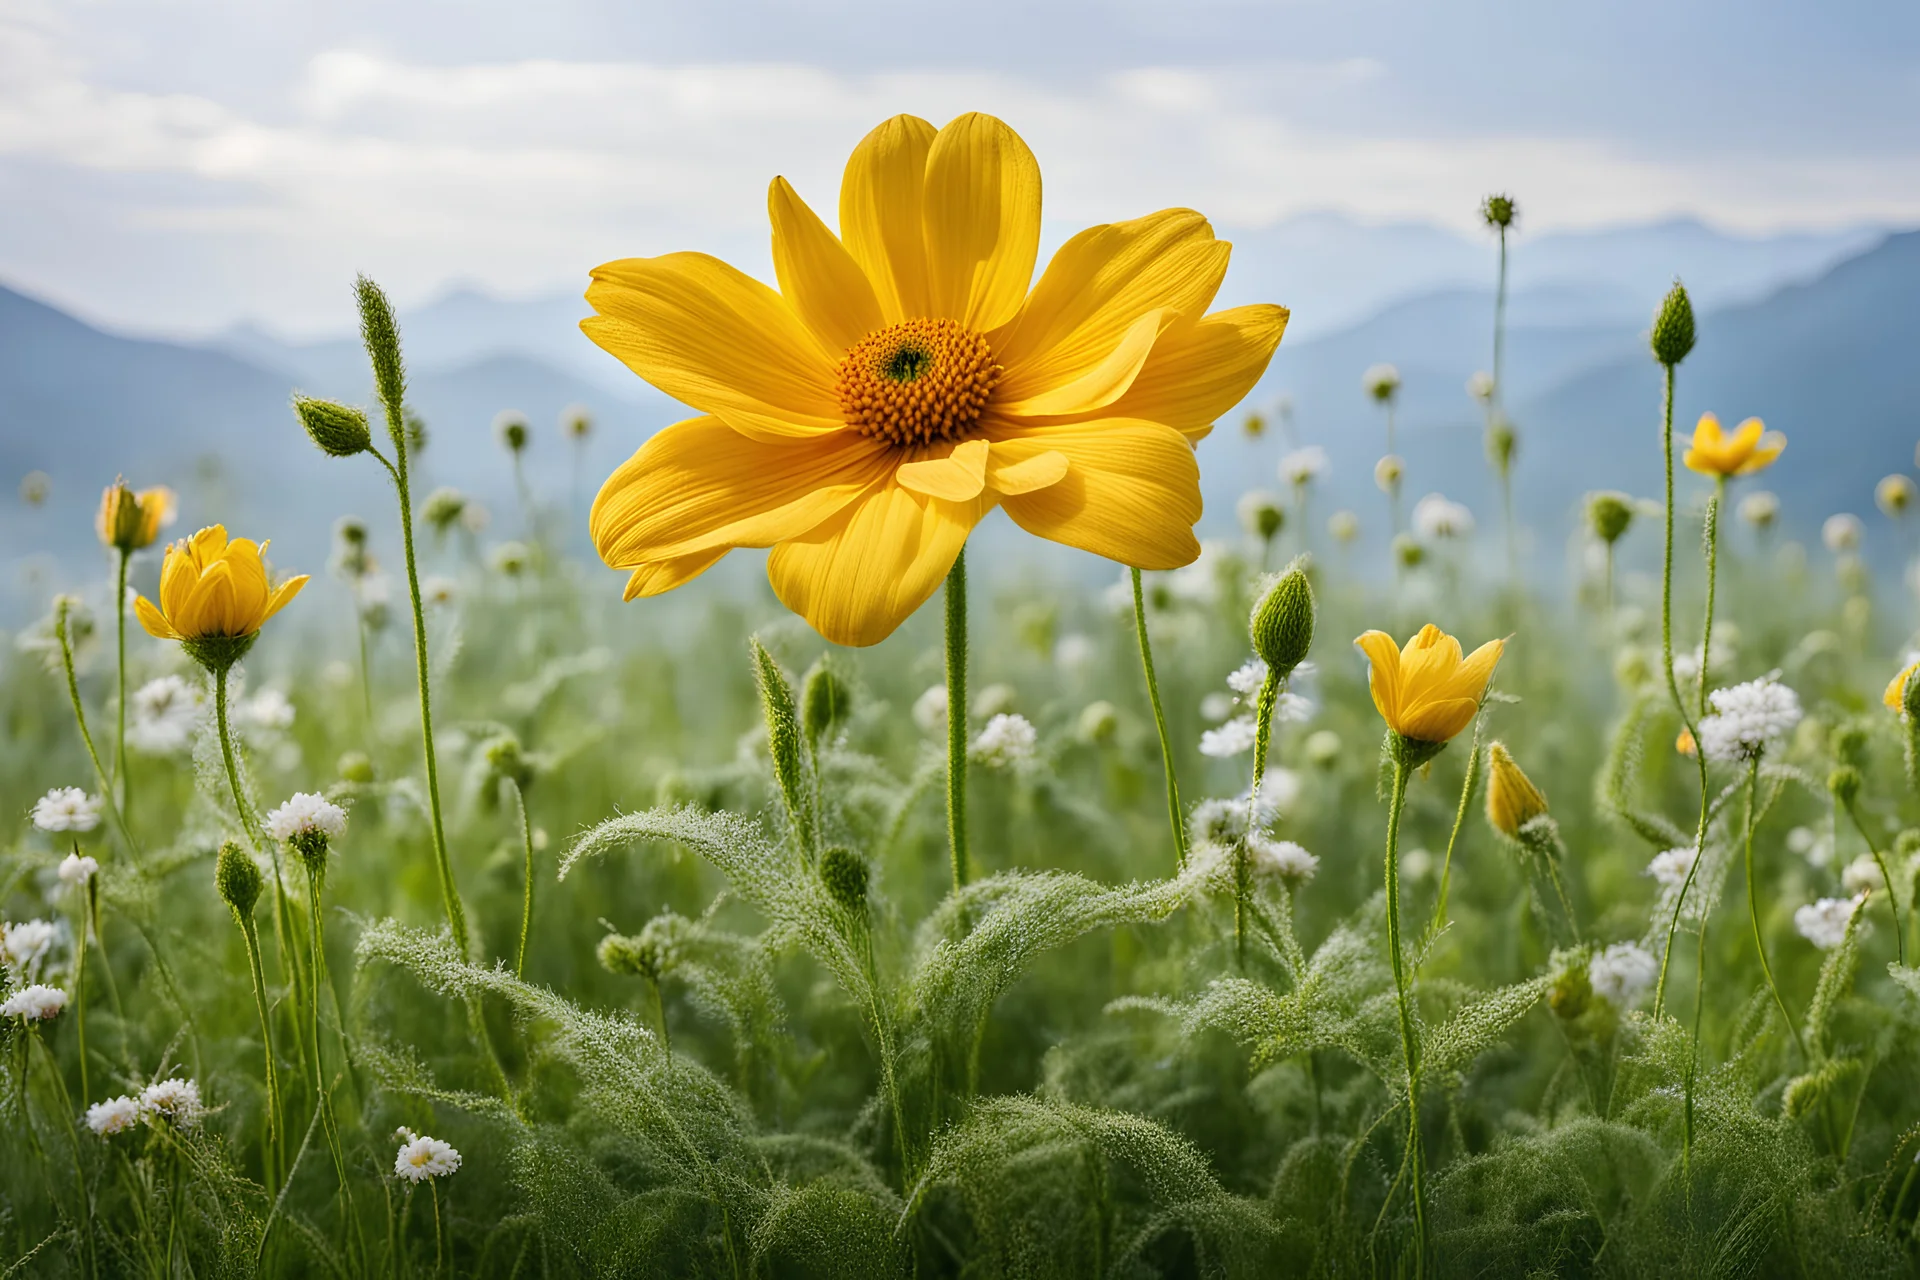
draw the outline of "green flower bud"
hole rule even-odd
[[[801,750],[801,725],[792,689],[785,673],[756,636],[750,640],[750,650],[763,707],[773,771],[784,801],[790,823],[797,833],[809,832],[811,824],[810,794],[805,786]]]
[[[375,778],[375,768],[370,758],[365,752],[349,750],[341,755],[337,763],[337,771],[342,780],[358,784],[365,784],[373,782]]]
[[[1862,775],[1858,769],[1850,765],[1842,765],[1832,770],[1828,777],[1828,789],[1838,804],[1844,807],[1850,807],[1857,798],[1862,785]]]
[[[510,734],[502,734],[487,741],[481,749],[490,777],[496,781],[510,779],[523,790],[534,777],[534,768],[527,759],[517,738]]]
[[[1117,710],[1111,702],[1100,700],[1089,704],[1084,708],[1078,720],[1077,733],[1082,741],[1092,744],[1102,744],[1111,741],[1117,732],[1119,720]]]
[[[1628,495],[1614,491],[1602,491],[1588,496],[1586,512],[1589,525],[1596,537],[1610,545],[1622,537],[1631,524],[1634,513],[1633,501]]]
[[[1484,199],[1481,208],[1481,213],[1487,225],[1503,229],[1511,227],[1517,218],[1517,204],[1511,196],[1503,194],[1493,194]]]
[[[1866,729],[1857,723],[1842,723],[1834,727],[1830,733],[1828,743],[1831,754],[1837,763],[1858,768],[1864,763],[1868,737]]]
[[[1920,852],[1920,829],[1906,828],[1897,834],[1893,843],[1894,852],[1903,859]]]
[[[237,919],[244,923],[249,920],[263,889],[263,879],[257,862],[234,841],[226,841],[219,848],[216,867],[216,886],[220,896],[233,910]]]
[[[1423,564],[1426,557],[1426,550],[1418,541],[1408,534],[1400,534],[1393,539],[1392,548],[1396,560],[1401,567],[1409,569],[1416,568]]]
[[[1658,362],[1669,367],[1678,366],[1691,351],[1696,341],[1695,321],[1689,297],[1683,285],[1677,279],[1663,301],[1653,323],[1650,340],[1651,349]]]
[[[1250,632],[1254,649],[1265,662],[1274,678],[1285,679],[1308,654],[1313,640],[1316,610],[1313,591],[1301,556],[1273,584],[1254,608],[1250,620]]]
[[[1498,474],[1505,475],[1510,468],[1517,449],[1517,434],[1511,422],[1503,416],[1495,419],[1488,427],[1485,434],[1485,447],[1488,460]]]
[[[847,683],[826,658],[822,657],[814,663],[805,676],[802,689],[802,724],[806,739],[817,747],[819,740],[836,725],[845,721],[850,711],[852,702],[851,691]]]
[[[819,866],[820,881],[830,897],[841,906],[851,912],[863,912],[867,902],[870,874],[867,862],[857,854],[843,847],[833,846],[823,852]]]
[[[297,396],[293,403],[294,410],[311,439],[325,453],[334,457],[349,457],[369,450],[372,442],[367,418],[361,410],[329,401]]]
[[[516,411],[508,410],[497,415],[493,424],[496,437],[510,452],[517,455],[527,447],[530,429],[526,418]]]
[[[645,938],[614,933],[606,935],[596,947],[597,960],[607,972],[621,976],[645,977],[657,981],[661,967],[658,948],[652,941]]]

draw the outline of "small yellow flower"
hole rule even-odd
[[[1683,457],[1684,465],[1697,473],[1725,478],[1753,474],[1772,464],[1786,448],[1786,439],[1783,433],[1766,431],[1760,418],[1749,418],[1742,422],[1730,436],[1724,433],[1716,416],[1709,412],[1699,419],[1689,447]]]
[[[1465,658],[1459,640],[1429,623],[1402,650],[1386,632],[1368,631],[1355,641],[1370,660],[1369,685],[1374,704],[1390,728],[1403,739],[1441,745],[1472,723],[1504,648],[1504,640],[1489,641]]]
[[[1497,830],[1510,838],[1517,838],[1521,828],[1534,819],[1548,812],[1546,797],[1522,770],[1503,744],[1497,741],[1489,746],[1490,779],[1486,807],[1488,820]]]
[[[223,526],[213,525],[168,547],[162,566],[158,608],[143,596],[135,601],[136,614],[144,628],[156,638],[186,641],[251,637],[301,590],[309,578],[300,574],[275,588],[270,585],[262,555],[266,546],[244,538],[230,541]]]
[[[1905,713],[1904,698],[1905,690],[1908,680],[1920,666],[1920,660],[1916,660],[1905,667],[1893,678],[1884,691],[1883,702],[1890,709],[1901,714]]]
[[[1697,745],[1691,731],[1683,728],[1677,736],[1675,742],[1675,751],[1684,756],[1691,757],[1695,755],[1697,750]]]
[[[162,527],[172,522],[176,507],[175,495],[167,487],[157,487],[135,492],[122,480],[118,479],[105,489],[96,522],[97,533],[104,545],[129,552],[147,547],[155,541]]]

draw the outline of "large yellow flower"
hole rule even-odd
[[[263,557],[265,546],[244,538],[230,541],[223,526],[213,525],[168,547],[162,564],[158,607],[143,596],[136,598],[135,611],[144,628],[156,638],[186,641],[251,637],[256,634],[267,621],[296,596],[308,580],[305,574],[290,579],[275,588],[270,585]]]
[[[778,293],[708,255],[686,253],[609,263],[593,271],[585,333],[653,385],[703,414],[662,430],[607,480],[590,518],[597,549],[610,566],[631,570],[626,598],[655,595],[691,580],[735,547],[772,547],[767,572],[778,597],[831,641],[860,646],[883,640],[939,586],[977,522],[998,504],[1026,531],[1145,569],[1171,569],[1194,561],[1201,503],[1193,444],[1259,380],[1287,324],[1286,309],[1256,304],[1207,314],[1230,255],[1201,214],[1177,209],[1083,231],[1061,247],[1029,293],[1040,235],[1041,177],[1032,152],[1004,122],[970,113],[940,129],[906,114],[884,122],[858,145],[842,177],[837,237],[781,177],[768,193]]]
[[[1697,473],[1725,478],[1753,474],[1772,464],[1787,446],[1784,433],[1766,431],[1760,418],[1750,418],[1743,421],[1730,436],[1724,433],[1716,416],[1708,412],[1699,419],[1689,447],[1683,455],[1684,465]]]
[[[1375,630],[1366,632],[1355,641],[1369,659],[1369,687],[1375,706],[1390,728],[1404,739],[1427,744],[1444,744],[1468,726],[1474,718],[1504,648],[1504,640],[1489,641],[1465,658],[1459,640],[1429,623],[1402,650],[1387,633]]]

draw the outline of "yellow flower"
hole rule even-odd
[[[1905,715],[1904,695],[1907,682],[1920,665],[1919,659],[1902,669],[1887,686],[1883,695],[1883,702],[1888,708]]]
[[[1449,741],[1472,722],[1504,648],[1504,640],[1489,641],[1464,658],[1459,640],[1429,623],[1402,650],[1386,632],[1368,631],[1355,641],[1370,660],[1369,685],[1374,704],[1390,728],[1402,738],[1435,745]]]
[[[97,533],[104,545],[126,551],[138,550],[153,544],[163,526],[171,523],[175,513],[175,495],[167,487],[157,487],[135,492],[118,479],[104,490],[96,524]]]
[[[608,565],[631,571],[625,597],[655,596],[691,580],[735,547],[771,547],[767,572],[777,596],[831,641],[862,646],[882,640],[938,588],[975,525],[997,505],[1026,531],[1144,569],[1171,569],[1194,561],[1201,503],[1193,444],[1258,381],[1282,336],[1288,312],[1267,304],[1208,313],[1230,253],[1198,212],[1176,209],[1086,230],[1065,242],[1035,285],[1042,185],[1035,157],[1004,122],[969,113],[940,128],[906,114],[882,123],[857,146],[842,177],[838,236],[778,177],[768,194],[778,292],[707,255],[687,253],[609,263],[594,270],[583,331],[652,385],[702,414],[660,431],[606,481],[591,511],[594,543]]]
[[[1682,728],[1675,739],[1675,749],[1678,754],[1692,758],[1697,753],[1697,746],[1694,736],[1690,730]]]
[[[1509,838],[1517,838],[1521,828],[1537,817],[1548,812],[1546,797],[1521,769],[1503,744],[1497,741],[1489,746],[1489,785],[1486,808],[1489,823]]]
[[[1683,456],[1684,465],[1697,473],[1722,477],[1742,476],[1755,473],[1772,464],[1786,447],[1786,438],[1781,432],[1767,432],[1759,418],[1749,418],[1742,422],[1730,437],[1724,433],[1716,416],[1710,413],[1699,418],[1690,446]]]
[[[135,601],[136,614],[145,629],[157,638],[188,641],[252,637],[263,624],[297,595],[309,578],[300,575],[271,588],[262,556],[266,546],[247,539],[229,541],[224,527],[215,524],[168,547],[162,564],[158,607],[143,596]]]

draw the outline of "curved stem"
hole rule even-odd
[[[1721,476],[1716,483],[1716,492],[1709,501],[1703,531],[1703,536],[1707,574],[1705,611],[1697,685],[1697,709],[1700,716],[1706,716],[1712,632],[1715,611],[1717,576],[1718,517],[1725,491],[1725,479]]]
[[[126,747],[127,668],[126,661],[126,601],[130,552],[123,549],[118,552],[115,605],[116,618],[117,674],[116,734],[114,761],[114,775],[120,786],[120,800],[123,813],[130,809],[131,797],[130,769],[127,762]]]
[[[77,681],[76,668],[69,629],[69,603],[63,598],[56,606],[55,628],[62,658],[64,673],[77,726],[101,790],[103,804],[121,835],[130,854],[137,858],[140,852],[115,798],[113,785],[101,762],[87,724]]]
[[[1853,803],[1849,802],[1845,807],[1854,825],[1867,845],[1886,886],[1896,934],[1897,958],[1904,966],[1904,926],[1897,892],[1889,873],[1887,864],[1881,851]]]
[[[531,927],[534,897],[534,851],[529,817],[524,794],[517,780],[508,778],[516,804],[523,843],[523,905],[520,934],[515,971],[516,978],[523,978]]]
[[[966,800],[968,730],[967,669],[967,612],[965,554],[963,547],[948,575],[945,593],[945,663],[948,704],[947,727],[947,824],[953,889],[957,892],[967,882],[969,869]]]
[[[1245,837],[1236,845],[1234,866],[1235,882],[1235,944],[1237,966],[1244,971],[1246,963],[1246,924],[1250,895],[1250,842],[1258,830],[1259,794],[1266,767],[1271,738],[1271,721],[1281,682],[1278,674],[1269,669],[1264,678],[1256,702],[1256,733]]]
[[[1805,1043],[1786,1005],[1771,968],[1762,933],[1757,901],[1757,886],[1754,868],[1753,835],[1755,829],[1758,756],[1749,759],[1744,837],[1744,857],[1746,886],[1752,931],[1764,976],[1777,1006],[1805,1061],[1812,1062]]]
[[[1416,1275],[1425,1274],[1427,1236],[1423,1171],[1424,1159],[1419,1121],[1418,1071],[1419,1055],[1400,933],[1400,905],[1398,852],[1398,840],[1410,768],[1404,760],[1395,759],[1385,852],[1386,927],[1407,1078],[1409,1121],[1407,1140],[1411,1154],[1412,1189],[1418,1244]]]
[[[1460,797],[1443,860],[1443,869],[1433,915],[1422,947],[1431,943],[1445,925],[1450,885],[1451,864],[1458,838],[1463,828],[1478,780],[1480,737],[1483,720],[1476,716],[1474,736],[1463,780]]]
[[[1141,571],[1133,567],[1130,572],[1138,644],[1163,760],[1169,818],[1175,843],[1177,868],[1185,869],[1189,848],[1174,763],[1174,757],[1159,690],[1147,627]]]
[[[281,1105],[269,1014],[266,1001],[263,966],[256,928],[250,916],[244,918],[236,910],[235,915],[242,931],[246,947],[257,1013],[263,1039],[268,1128],[265,1164],[267,1169],[266,1185],[270,1197],[277,1194],[279,1174],[284,1157],[284,1119]]]

